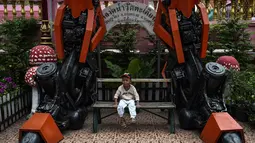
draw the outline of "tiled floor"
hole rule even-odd
[[[123,128],[117,123],[118,119],[117,114],[104,119],[99,127],[99,132],[95,134],[92,131],[92,114],[90,113],[84,125],[83,129],[78,130],[74,131],[67,131],[63,133],[65,138],[60,143],[202,143],[199,137],[200,133],[197,131],[188,131],[180,129],[177,121],[176,124],[176,134],[170,134],[166,121],[158,117],[146,112],[142,111],[137,115],[137,124],[131,124],[126,127],[128,128]],[[10,127],[4,131],[0,133],[0,142],[7,143],[5,142],[12,143],[18,143],[18,130],[25,121],[25,119],[21,119],[21,120]],[[249,143],[255,143],[255,129],[252,129],[247,125],[243,123],[239,123],[244,127],[246,142]],[[166,116],[166,112],[161,112],[157,110],[155,111],[159,113]],[[111,110],[103,110],[102,114],[109,112]],[[127,120],[130,117],[126,116]]]

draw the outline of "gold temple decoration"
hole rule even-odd
[[[12,1],[12,11],[13,17],[16,17],[17,14],[16,9],[16,1]]]
[[[251,19],[253,15],[252,16],[253,12],[253,0],[249,0],[248,5],[248,14],[247,19],[250,20]]]
[[[214,0],[214,10],[213,19],[216,20],[218,16],[218,0]]]
[[[34,13],[33,6],[34,6],[34,2],[33,1],[29,1],[30,9],[30,14],[33,18]]]
[[[4,16],[7,17],[8,15],[7,4],[7,0],[3,0],[4,8]]]
[[[226,5],[227,1],[225,0],[223,0],[222,3],[222,18],[226,17]]]
[[[39,19],[42,19],[42,1],[36,1],[35,4],[38,5],[38,9]]]
[[[25,0],[22,0],[20,1],[21,5],[21,14],[24,18],[26,13],[25,10]]]
[[[41,33],[41,40],[40,44],[43,45],[47,45],[52,47],[54,45],[52,45],[51,30],[51,26],[49,22],[49,20],[42,20],[41,29],[40,27]]]
[[[235,1],[233,1],[232,3],[231,1],[231,6],[232,4],[231,9],[231,17],[235,17],[236,7]]]
[[[237,13],[238,11],[238,17],[239,15],[241,20],[245,19],[245,13],[243,7],[244,9],[243,0],[242,1],[238,0],[238,6],[237,4],[238,9]]]

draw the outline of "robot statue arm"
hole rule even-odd
[[[94,36],[91,41],[91,47],[90,51],[93,51],[99,43],[103,38],[106,32],[106,26],[104,20],[103,14],[101,9],[100,6],[97,9],[96,19],[97,18],[99,19],[99,24],[100,26]],[[96,20],[94,21],[97,22]],[[95,27],[96,30],[96,26],[95,26]],[[97,25],[95,24],[94,24],[95,25]]]
[[[64,18],[65,16],[69,18],[68,20],[72,20],[73,24],[71,25],[76,25],[73,21],[77,21],[82,18],[81,17],[81,13],[83,12],[85,16],[85,23],[81,23],[86,26],[85,27],[83,34],[82,43],[80,46],[81,47],[80,52],[79,61],[80,63],[84,63],[86,62],[89,51],[93,51],[99,43],[103,38],[105,33],[106,33],[106,28],[99,1],[95,0],[81,0],[75,1],[69,0],[65,0],[63,4],[58,8],[55,20],[54,26],[55,30],[56,48],[58,59],[62,59],[61,60],[65,58],[65,48],[67,48],[68,47],[64,45],[64,39],[63,26]],[[68,14],[67,10],[71,11],[69,15]]]
[[[202,28],[202,32],[201,47],[202,47],[201,49],[200,56],[201,58],[205,58],[206,56],[207,48],[207,44],[209,36],[209,20],[206,10],[205,6],[201,3],[200,3],[197,5],[199,10],[200,11],[203,25]]]
[[[163,1],[159,0],[159,2],[154,28],[155,33],[170,47],[173,49],[175,49],[179,65],[180,64],[185,62],[185,60],[183,50],[182,40],[180,34],[178,20],[176,13],[177,10],[181,12],[182,12],[183,16],[187,17],[188,18],[190,17],[192,13],[192,9],[197,5],[200,11],[202,20],[202,26],[203,24],[202,30],[201,41],[202,47],[201,45],[200,57],[205,59],[206,55],[207,45],[209,29],[209,22],[207,14],[206,9],[202,3],[199,3],[199,1],[193,0],[184,1],[172,0],[171,1],[167,0]],[[186,2],[188,4],[182,4]]]

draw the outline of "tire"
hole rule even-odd
[[[40,133],[31,132],[29,132],[25,134],[21,140],[21,142],[19,143],[45,143],[42,138],[39,134]]]
[[[224,133],[220,138],[219,143],[242,143],[242,138],[241,140],[240,134],[233,132],[229,132],[231,133]]]

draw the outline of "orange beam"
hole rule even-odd
[[[157,9],[156,18],[154,23],[154,27],[153,30],[158,37],[162,40],[168,45],[172,48],[174,48],[173,41],[172,42],[172,37],[161,25],[161,17],[162,11],[160,7],[159,7],[158,11]],[[160,0],[159,2],[161,2]]]
[[[88,14],[86,27],[86,31],[84,37],[81,51],[80,55],[79,62],[84,63],[86,62],[86,58],[88,53],[90,41],[91,41],[91,37],[93,28],[94,16],[94,9],[90,9],[92,10],[88,10]]]
[[[25,122],[19,130],[19,141],[21,141],[24,136],[24,133],[28,132],[32,132],[39,133],[43,140],[48,143],[57,143],[61,141],[64,137],[58,127],[51,115],[48,113],[35,113],[30,119]]]
[[[67,5],[63,4],[57,9],[57,11],[54,24],[54,28],[55,32],[54,31],[55,36],[56,46],[56,51],[58,59],[63,59],[64,57],[64,51],[63,38],[62,34],[63,36],[62,29],[62,23],[66,6]]]
[[[172,42],[172,37],[161,25],[158,25],[154,26],[154,31],[156,34],[158,36],[169,46],[172,48],[174,48],[173,41]]]
[[[64,2],[71,10],[72,16],[75,18],[79,17],[82,11],[84,11],[86,9],[92,9],[94,8],[92,2],[92,0],[65,0]]]
[[[100,26],[98,30],[94,36],[91,41],[91,44],[90,51],[94,51],[94,50],[101,40],[103,39],[106,32],[106,27],[103,16],[102,11],[99,5],[97,12],[97,17],[98,15],[99,19]]]
[[[235,132],[240,133],[241,137],[242,143],[245,143],[245,141],[243,129],[227,112],[219,112],[217,113],[212,113],[209,118],[200,136],[200,137],[204,143],[217,143],[222,134],[228,132]]]
[[[180,64],[185,62],[185,60],[182,46],[179,30],[178,23],[176,15],[176,10],[174,9],[169,9],[169,14],[171,27],[173,38],[175,48],[177,56],[178,62]]]
[[[204,4],[199,3],[201,4],[198,4],[198,7],[200,11],[202,19],[203,26],[202,29],[201,47],[200,57],[203,58],[207,57],[206,56],[207,48],[208,44],[209,32],[209,21],[206,9],[203,5]]]

